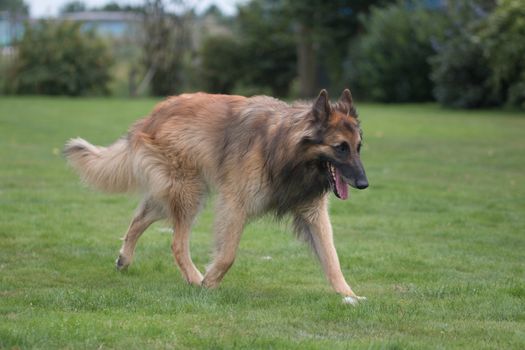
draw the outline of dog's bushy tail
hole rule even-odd
[[[64,153],[69,163],[79,174],[82,180],[87,184],[99,190],[106,192],[125,192],[130,191],[136,188],[136,181],[133,175],[131,160],[131,154],[129,145],[127,139],[120,139],[108,147],[101,147],[93,145],[81,138],[74,138],[67,142],[64,149]]]

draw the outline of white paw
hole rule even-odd
[[[356,306],[360,302],[367,300],[367,298],[366,297],[356,296],[347,296],[342,298],[342,300],[344,304],[349,304],[353,306]]]
[[[119,271],[125,271],[129,265],[130,264],[128,260],[127,260],[121,255],[119,255],[115,262],[116,269]]]

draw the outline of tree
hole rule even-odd
[[[512,106],[519,106],[525,109],[525,6],[521,1],[509,0],[501,0],[494,11],[490,13],[485,24],[480,31],[481,42],[483,43],[483,52],[492,71],[490,82],[495,94],[502,95],[507,105]]]
[[[114,2],[110,2],[108,3],[107,3],[100,8],[101,11],[123,11],[123,7],[121,7],[118,3]]]
[[[280,8],[269,1],[253,1],[240,8],[237,18],[237,31],[241,46],[240,50],[242,65],[242,79],[241,84],[248,87],[260,86],[260,91],[268,91],[277,96],[286,96],[289,91],[290,83],[296,75],[296,53],[293,32],[288,18],[284,17],[279,13]]]
[[[346,81],[352,82],[360,96],[376,101],[389,102],[427,101],[432,99],[432,83],[429,76],[431,71],[428,58],[434,54],[432,42],[438,40],[447,24],[446,18],[441,10],[428,10],[422,7],[410,6],[405,2],[399,2],[382,8],[376,7],[372,8],[370,14],[362,19],[363,26],[365,31],[350,48]]]
[[[29,13],[29,9],[27,4],[22,0],[0,0],[0,11],[5,11],[9,13],[28,15]]]
[[[501,93],[491,88],[491,79],[493,72],[484,53],[483,44],[479,36],[479,32],[486,24],[486,19],[494,5],[492,1],[488,0],[473,1],[469,0],[456,0],[448,2],[447,15],[449,21],[445,38],[435,45],[437,52],[430,59],[432,69],[431,78],[434,84],[434,96],[437,101],[446,106],[465,108],[476,108],[499,105],[503,102]]]
[[[143,13],[144,11],[144,6],[140,5],[121,5],[116,2],[112,1],[100,6],[102,7],[93,8],[94,11],[98,11],[119,12],[130,12]]]
[[[200,68],[200,78],[202,86],[206,91],[216,93],[231,93],[237,84],[243,77],[242,69],[243,61],[241,56],[242,48],[239,42],[231,36],[221,35],[208,37],[204,41],[200,49],[199,55],[201,59]]]
[[[187,12],[180,15],[167,12],[165,4],[162,0],[147,0],[144,7],[144,23],[143,23],[145,35],[142,45],[143,51],[143,63],[147,71],[145,76],[138,89],[139,93],[149,84],[151,89],[151,93],[155,95],[167,95],[175,93],[181,89],[182,75],[182,59],[190,44],[189,36],[189,32],[187,28]]]
[[[387,3],[389,0],[336,0],[332,1],[316,0],[282,0],[282,14],[287,18],[292,19],[296,35],[297,63],[301,97],[311,97],[318,93],[320,82],[325,86],[330,85],[340,88],[338,81],[342,75],[343,61],[346,55],[346,48],[350,39],[358,33],[360,25],[358,19],[361,14],[367,13],[371,5]]]
[[[289,20],[275,12],[275,8],[266,0],[255,0],[239,7],[239,11],[230,33],[224,29],[227,25],[227,21],[222,21],[223,34],[219,35],[213,34],[204,40],[199,52],[201,85],[208,91],[215,92],[229,93],[233,92],[248,95],[267,93],[277,96],[288,96],[291,82],[296,75],[296,56],[294,39]],[[207,16],[217,16],[219,20],[225,20],[218,12],[208,12]]]
[[[110,79],[109,68],[112,62],[109,52],[104,43],[91,32],[87,33],[82,31],[79,23],[42,21],[30,26],[26,26],[24,35],[18,47],[18,55],[9,74],[9,91],[20,94],[35,94],[70,95],[74,96],[92,94],[104,94],[108,92],[107,85]]]
[[[84,2],[79,0],[75,0],[67,3],[62,6],[60,10],[60,13],[64,14],[65,13],[70,13],[86,11],[88,9],[87,8]]]

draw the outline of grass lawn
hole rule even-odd
[[[331,291],[315,258],[303,244],[294,240],[289,222],[279,223],[267,218],[251,223],[245,230],[237,260],[218,290],[209,291],[185,285],[173,262],[170,246],[171,234],[163,224],[152,225],[139,242],[134,263],[126,274],[115,272],[114,261],[138,198],[97,193],[81,185],[60,154],[65,140],[79,135],[94,143],[107,145],[123,134],[131,122],[149,112],[155,100],[128,100],[1,97],[0,102],[0,348],[139,348],[251,348],[339,349],[356,348],[389,349],[420,348],[525,349],[525,114],[516,112],[443,110],[435,105],[362,105],[360,111],[365,137],[363,158],[371,186],[367,191],[352,191],[349,201],[331,200],[331,215],[342,268],[353,289],[369,301],[356,307],[341,304],[341,298]],[[210,202],[194,228],[192,243],[193,259],[201,271],[209,260],[212,213]]]

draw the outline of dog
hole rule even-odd
[[[245,224],[251,219],[271,212],[278,217],[291,215],[295,233],[311,245],[331,286],[351,304],[355,304],[362,298],[355,295],[343,276],[335,247],[327,206],[330,189],[338,198],[345,200],[349,195],[348,185],[361,190],[369,186],[360,157],[362,133],[350,90],[345,89],[337,103],[331,103],[326,90],[322,90],[313,103],[299,102],[289,104],[274,98],[265,96],[250,97],[197,93],[171,97],[158,104],[150,115],[131,126],[127,135],[108,147],[95,146],[80,138],[68,140],[64,150],[65,156],[84,182],[97,189],[107,192],[140,192],[142,198],[125,236],[115,265],[120,271],[131,264],[137,240],[152,223],[166,218],[174,230],[172,249],[175,261],[187,282],[208,288],[217,287],[233,263]],[[216,212],[214,227],[214,258],[203,276],[192,261],[189,248],[191,227],[210,189],[217,191]]]

